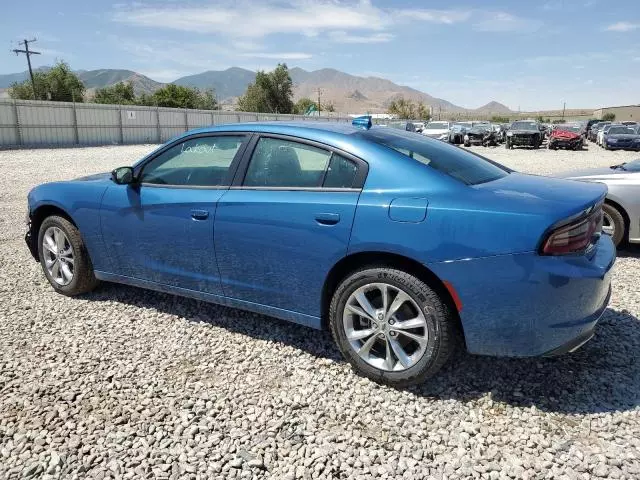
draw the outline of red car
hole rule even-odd
[[[551,133],[548,143],[548,148],[554,150],[561,148],[576,150],[580,150],[583,148],[584,140],[581,126],[577,125],[562,125],[554,128],[554,129]]]

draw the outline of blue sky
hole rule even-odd
[[[514,109],[558,109],[566,100],[567,108],[575,108],[640,103],[640,0],[482,0],[459,2],[347,0],[181,1],[106,2],[33,0],[28,3],[6,2],[0,21],[0,36],[7,48],[0,56],[0,74],[25,70],[25,59],[10,52],[20,38],[36,36],[40,56],[32,57],[35,65],[52,65],[56,59],[65,59],[74,69],[127,68],[167,82],[184,75],[234,66],[270,69],[279,61],[309,70],[331,67],[356,75],[383,77],[472,109],[495,99]]]

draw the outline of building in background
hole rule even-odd
[[[603,118],[603,114],[612,113],[615,115],[615,121],[635,121],[640,122],[640,105],[629,105],[625,106],[605,107],[594,111],[593,116],[599,119]]]

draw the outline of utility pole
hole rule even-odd
[[[33,95],[34,100],[37,99],[35,84],[31,65],[30,56],[40,54],[42,53],[30,50],[29,49],[29,43],[37,42],[35,38],[30,40],[25,39],[18,44],[24,45],[24,50],[20,49],[16,49],[12,50],[18,55],[21,53],[25,54],[27,59],[30,78],[32,83]]]
[[[321,114],[321,102],[320,104],[321,96],[321,89],[319,86],[317,90],[318,98],[318,115],[320,118]]]
[[[562,118],[563,120],[565,116],[566,102],[563,102],[563,107]]]

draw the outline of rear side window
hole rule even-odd
[[[504,177],[509,173],[508,169],[483,157],[466,151],[462,149],[437,140],[430,139],[421,135],[382,127],[362,131],[358,131],[355,135],[378,144],[383,145],[405,155],[468,185],[473,185],[487,182]]]
[[[334,153],[331,158],[329,166],[323,185],[326,188],[352,188],[356,177],[357,167],[355,163],[339,155]]]
[[[299,188],[320,187],[331,156],[330,152],[313,146],[287,140],[263,137],[259,139],[250,161],[244,181],[244,186],[263,187],[290,187]]]

